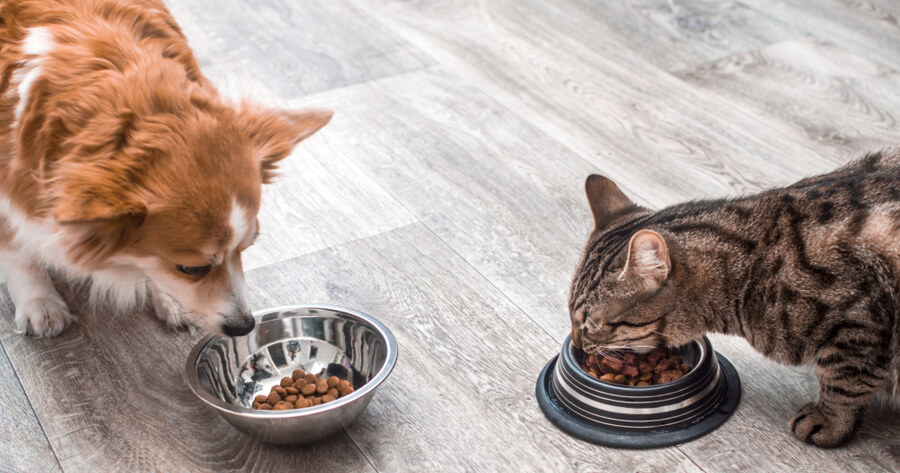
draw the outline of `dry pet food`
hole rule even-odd
[[[349,381],[340,379],[334,375],[328,378],[317,378],[314,374],[306,373],[302,370],[294,370],[291,377],[284,377],[278,385],[273,386],[268,395],[258,394],[254,399],[253,408],[261,410],[285,410],[306,408],[330,402],[350,394],[355,390]]]
[[[677,355],[669,355],[667,348],[661,347],[650,352],[640,355],[633,353],[610,353],[604,356],[598,355],[584,355],[581,362],[582,369],[592,376],[606,382],[631,386],[648,386],[662,384],[677,380],[689,372],[691,367],[682,361],[681,357]]]

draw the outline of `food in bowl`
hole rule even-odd
[[[629,386],[643,387],[668,383],[681,378],[690,371],[691,366],[683,362],[682,357],[678,355],[670,355],[667,348],[661,347],[644,354],[628,353],[609,353],[605,355],[590,355],[584,354],[581,361],[581,368],[591,376],[605,382]]]
[[[336,375],[328,378],[317,378],[314,374],[304,372],[301,368],[293,371],[291,376],[282,378],[279,384],[272,387],[268,395],[258,394],[254,399],[253,408],[260,410],[289,410],[306,408],[328,403],[352,393],[354,389],[349,381],[339,379]]]

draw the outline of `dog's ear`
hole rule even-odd
[[[288,156],[298,143],[307,138],[326,125],[333,115],[333,111],[316,109],[292,111],[282,110],[248,110],[245,104],[243,114],[248,123],[246,128],[250,134],[250,138],[256,154],[255,159],[259,162],[263,183],[270,183],[276,175],[277,163]]]
[[[147,207],[114,182],[104,182],[99,175],[94,179],[86,179],[82,176],[64,176],[58,184],[57,197],[54,206],[54,217],[61,224],[77,224],[109,222],[124,219],[143,221],[147,213]]]
[[[93,121],[94,126],[86,127],[71,141],[78,143],[71,152],[56,163],[52,185],[54,201],[52,211],[56,220],[63,224],[106,223],[125,220],[142,222],[147,212],[147,207],[135,194],[137,185],[135,176],[139,174],[141,157],[125,153],[123,149],[134,127],[135,117],[133,113],[96,117]]]
[[[56,221],[67,228],[67,235],[70,240],[68,257],[72,261],[87,267],[100,264],[130,241],[135,231],[141,227],[147,215],[148,209],[131,191],[135,186],[122,181],[128,175],[124,171],[116,172],[101,166],[76,166],[68,165],[55,181],[54,190],[56,198],[52,210]]]

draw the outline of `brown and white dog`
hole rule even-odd
[[[181,30],[160,0],[0,0],[0,267],[15,307],[15,330],[40,337],[61,333],[74,318],[47,276],[49,268],[75,278],[91,278],[93,294],[110,299],[123,309],[150,298],[159,317],[175,324],[190,323],[215,333],[237,336],[248,333],[254,326],[248,303],[240,254],[256,239],[262,184],[271,181],[278,161],[286,157],[295,145],[328,123],[332,112],[266,110],[247,103],[226,104],[200,71]]]

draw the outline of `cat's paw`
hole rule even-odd
[[[795,436],[802,441],[824,448],[831,448],[839,446],[846,442],[855,432],[861,418],[834,412],[815,403],[808,403],[800,409],[795,417],[790,423],[790,427]]]
[[[49,296],[31,299],[16,306],[14,322],[16,333],[25,334],[37,337],[52,337],[61,333],[74,319],[65,302],[58,296]]]

